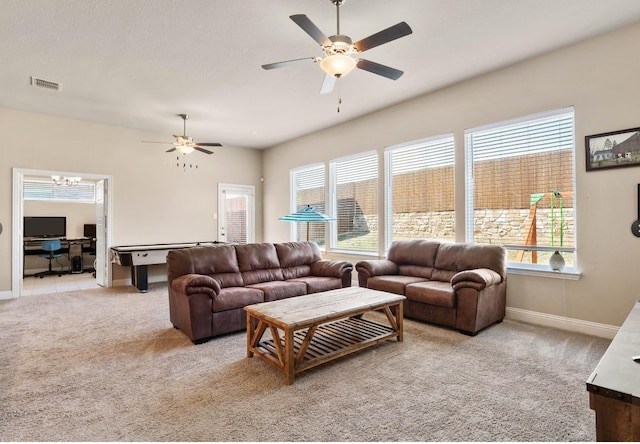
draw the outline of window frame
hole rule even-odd
[[[376,190],[377,210],[377,217],[380,218],[379,194],[380,176],[380,156],[378,150],[368,150],[360,153],[329,160],[329,198],[327,201],[327,206],[328,214],[336,220],[330,222],[329,238],[329,249],[335,252],[365,256],[378,256],[380,253],[380,225],[378,222],[376,245],[374,250],[358,250],[339,248],[338,243],[338,226],[337,177],[337,169],[339,163],[352,161],[360,158],[375,157],[376,163],[376,173],[375,178],[377,182]]]
[[[322,178],[323,196],[325,208],[324,213],[329,215],[328,211],[327,188],[327,165],[323,162],[317,162],[315,163],[294,168],[290,170],[290,213],[298,212],[297,204],[298,190],[297,185],[298,181],[297,178],[299,174],[313,170],[322,168]],[[298,223],[290,223],[290,238],[294,241],[301,241],[304,239],[299,239]],[[324,245],[327,246],[327,239],[330,228],[329,223],[326,224]],[[321,245],[320,248],[323,252],[326,248]]]
[[[384,148],[384,206],[385,234],[385,247],[384,249],[385,255],[388,250],[393,240],[393,170],[392,155],[395,152],[420,148],[429,148],[430,145],[450,140],[452,146],[451,155],[451,164],[454,169],[453,182],[451,185],[454,199],[454,222],[456,217],[455,210],[455,164],[456,160],[455,151],[455,139],[453,133],[447,133],[414,140]],[[423,172],[427,169],[419,169]]]
[[[573,232],[574,241],[572,247],[538,246],[532,246],[531,250],[542,251],[553,251],[568,252],[573,253],[575,264],[571,267],[567,266],[562,272],[552,271],[548,264],[539,263],[535,264],[512,262],[507,262],[508,271],[517,274],[547,275],[552,274],[564,277],[579,277],[577,241],[578,237],[576,219],[576,150],[575,110],[573,106],[564,108],[532,114],[468,129],[464,133],[464,145],[465,159],[464,164],[465,188],[464,192],[465,200],[465,215],[464,219],[465,229],[465,242],[474,242],[474,200],[475,186],[473,174],[474,165],[473,150],[471,139],[473,134],[499,128],[512,126],[546,118],[559,117],[563,115],[571,114],[572,140],[572,184],[573,192],[572,201],[574,217]],[[508,251],[522,251],[522,245],[504,245]]]

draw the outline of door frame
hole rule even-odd
[[[112,176],[99,174],[61,171],[13,168],[12,215],[12,283],[11,290],[12,298],[18,298],[22,294],[23,264],[23,220],[24,208],[23,185],[25,176],[49,176],[54,175],[76,177],[81,177],[94,180],[104,180],[105,184],[104,208],[106,227],[104,234],[105,248],[105,255],[104,259],[107,263],[110,261],[109,248],[111,244],[112,208]],[[112,278],[111,267],[106,267],[105,286],[112,287]],[[97,237],[103,233],[96,233]]]
[[[226,242],[226,233],[220,232],[224,221],[226,226],[226,200],[225,195],[227,191],[233,192],[246,195],[250,197],[249,214],[247,220],[248,225],[247,230],[247,243],[251,243],[255,242],[255,187],[252,185],[242,185],[236,184],[218,183],[218,212],[217,219],[218,223],[217,230],[217,238],[219,241]],[[224,236],[224,239],[220,238]]]

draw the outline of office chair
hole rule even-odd
[[[49,253],[46,254],[41,254],[38,256],[48,259],[49,261],[48,271],[46,271],[35,274],[36,277],[43,278],[44,276],[53,275],[61,276],[64,272],[52,270],[52,260],[63,255],[60,253],[54,253],[61,249],[61,243],[59,239],[53,239],[51,240],[46,240],[42,242],[41,249]]]

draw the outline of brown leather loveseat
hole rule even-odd
[[[359,286],[405,295],[404,313],[406,317],[454,328],[473,336],[480,330],[494,323],[502,321],[505,315],[506,301],[506,250],[500,245],[486,244],[443,243],[431,240],[393,241],[386,259],[361,261],[356,264]]]
[[[318,245],[313,242],[290,242],[277,244],[269,243],[259,243],[239,245],[226,244],[188,248],[170,251],[167,256],[167,267],[170,319],[174,327],[182,331],[196,344],[216,336],[246,328],[246,313],[243,306],[351,286],[353,265],[349,262],[323,260]]]

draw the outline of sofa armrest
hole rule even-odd
[[[176,292],[187,295],[200,294],[206,294],[213,298],[215,296],[219,294],[221,289],[218,281],[209,276],[197,274],[186,274],[174,279],[171,283],[172,289]]]
[[[352,273],[353,266],[350,262],[344,261],[323,260],[319,260],[311,264],[310,272],[314,276],[332,277],[341,278],[346,273]]]
[[[451,282],[454,290],[458,290],[460,288],[472,288],[479,291],[489,286],[500,284],[502,281],[502,277],[492,269],[480,268],[479,269],[467,270],[459,272],[452,277]]]
[[[382,259],[378,260],[369,260],[361,261],[356,264],[356,269],[358,273],[362,273],[370,277],[381,275],[394,275],[399,273],[398,265],[394,262],[386,259]]]

